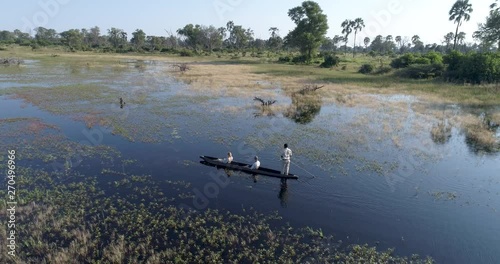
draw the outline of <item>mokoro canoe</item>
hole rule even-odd
[[[254,169],[250,169],[249,164],[242,163],[234,161],[228,164],[221,161],[214,157],[206,156],[200,156],[201,159],[209,165],[225,168],[233,170],[243,171],[243,172],[251,174],[255,174],[273,177],[285,179],[298,179],[298,176],[290,173],[287,175],[281,174],[280,171],[270,169],[262,167],[258,167],[260,168],[255,170]]]

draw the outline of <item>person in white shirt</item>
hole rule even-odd
[[[228,164],[232,162],[233,161],[233,157],[231,152],[228,152],[227,157],[223,159],[217,159],[220,161],[224,163],[228,163]]]
[[[260,161],[258,160],[258,156],[255,156],[255,161],[250,168],[251,169],[255,169],[255,170],[259,168],[260,166]]]
[[[283,167],[281,173],[285,175],[288,175],[289,173],[290,159],[292,155],[292,150],[288,148],[288,144],[284,144],[284,148],[283,155],[281,155],[281,158],[283,162]]]

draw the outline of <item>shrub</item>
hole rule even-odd
[[[411,65],[403,69],[401,69],[397,72],[397,76],[404,78],[421,79],[426,79],[438,77],[442,76],[446,67],[442,64],[435,63],[437,64],[417,64]]]
[[[444,62],[448,64],[448,67],[445,76],[449,81],[466,82],[474,84],[493,83],[498,83],[500,80],[500,55],[497,53],[474,53],[464,54],[454,51],[444,57]]]
[[[443,63],[443,58],[441,54],[436,52],[431,51],[424,55],[424,57],[429,59],[430,61],[430,63],[434,63],[441,64]]]
[[[305,55],[301,55],[293,57],[292,62],[296,64],[303,64],[308,62],[308,57]]]
[[[414,64],[431,64],[431,60],[429,58],[423,57],[418,57],[416,58],[415,59]]]
[[[293,58],[292,56],[282,56],[284,57],[279,57],[278,60],[278,62],[287,63],[291,62]]]
[[[194,53],[190,50],[184,50],[180,51],[179,55],[183,57],[190,57],[194,56]]]
[[[383,66],[376,68],[376,70],[372,73],[378,75],[379,75],[388,73],[392,71],[392,68],[388,66]]]
[[[410,53],[407,53],[391,61],[390,66],[391,64],[391,67],[399,69],[399,68],[403,68],[407,67],[412,64],[415,64],[415,61],[416,59],[414,55]]]
[[[359,73],[366,74],[372,73],[374,69],[374,66],[370,64],[363,64],[358,71]]]
[[[340,61],[339,57],[331,54],[324,56],[324,61],[325,62],[321,63],[320,67],[325,68],[337,67]]]

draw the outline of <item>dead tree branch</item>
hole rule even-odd
[[[297,93],[304,94],[311,92],[313,92],[324,87],[324,85],[322,86],[307,84],[309,85],[305,85],[304,88],[297,92]]]
[[[262,99],[258,97],[254,97],[254,99],[252,100],[261,102],[262,106],[269,106],[277,102],[276,100],[267,100],[267,101]]]
[[[172,65],[172,67],[177,68],[178,68],[180,72],[185,72],[189,70],[190,70],[190,68],[188,64],[186,63],[182,63],[180,64],[176,64]]]

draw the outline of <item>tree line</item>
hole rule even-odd
[[[124,30],[112,27],[102,34],[100,27],[96,26],[89,29],[72,29],[58,33],[56,30],[42,27],[34,28],[35,36],[19,31],[0,31],[0,43],[9,44],[14,43],[35,48],[42,46],[63,45],[73,51],[84,50],[96,50],[114,52],[151,52],[184,50],[188,55],[223,51],[235,52],[258,51],[288,52],[299,51],[307,62],[318,55],[318,51],[329,52],[352,52],[354,57],[357,52],[381,55],[402,54],[407,52],[424,53],[431,51],[445,53],[455,49],[463,52],[474,51],[489,51],[500,48],[500,8],[496,1],[490,5],[490,12],[485,22],[480,24],[472,36],[481,43],[465,43],[466,32],[459,32],[460,25],[469,20],[473,10],[469,0],[457,0],[449,12],[449,20],[456,24],[455,32],[445,34],[441,43],[423,43],[418,35],[408,36],[378,35],[372,39],[365,37],[361,45],[357,44],[357,36],[365,26],[363,18],[347,19],[340,24],[341,33],[330,38],[325,35],[329,27],[327,17],[321,8],[315,1],[304,1],[301,6],[295,7],[288,11],[288,16],[296,24],[295,28],[282,38],[277,27],[269,27],[269,38],[263,39],[255,38],[253,30],[236,24],[232,20],[222,27],[189,24],[173,32],[166,31],[166,36],[147,35],[142,29],[138,29],[129,36]],[[348,45],[351,36],[353,45]]]

